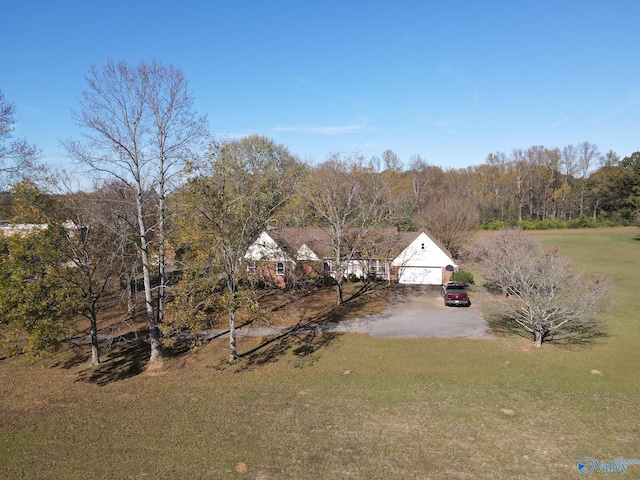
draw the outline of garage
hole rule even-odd
[[[435,285],[442,285],[442,267],[425,267],[403,266],[399,268],[398,283],[403,284]]]
[[[389,263],[392,268],[392,278],[401,284],[420,285],[441,285],[449,277],[445,269],[457,267],[449,252],[427,233],[422,232],[417,235],[413,232],[406,232],[407,237],[404,243],[406,247]]]

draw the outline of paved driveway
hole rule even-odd
[[[469,292],[472,302],[472,307],[445,307],[440,292],[440,287],[426,286],[410,286],[396,285],[389,309],[383,313],[360,319],[343,322],[335,328],[336,331],[366,333],[383,338],[463,337],[477,339],[490,339],[494,338],[487,323],[483,318],[478,299],[474,300],[473,292]]]
[[[315,331],[321,332],[356,333],[368,333],[376,337],[387,338],[419,338],[438,337],[443,338],[462,337],[476,339],[494,339],[480,309],[481,299],[470,294],[472,303],[471,307],[445,307],[440,292],[441,287],[394,285],[389,307],[385,312],[360,319],[345,321],[336,324],[310,325],[287,327],[260,327],[240,328],[236,331],[238,336],[258,337]],[[210,338],[228,336],[228,330],[209,330],[204,336]]]

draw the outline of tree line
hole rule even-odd
[[[99,364],[98,319],[107,297],[118,296],[132,316],[140,289],[149,329],[151,363],[163,357],[163,333],[186,328],[197,333],[214,318],[227,317],[230,334],[230,362],[237,359],[235,332],[237,311],[258,308],[253,290],[247,286],[244,254],[262,230],[284,226],[321,226],[329,235],[336,266],[336,302],[342,303],[343,262],[366,248],[366,233],[379,226],[395,226],[404,231],[428,229],[456,256],[479,225],[510,224],[527,221],[567,221],[571,219],[630,223],[638,212],[640,152],[621,160],[613,151],[602,156],[596,146],[587,142],[561,149],[537,146],[507,154],[493,152],[481,166],[445,170],[414,156],[406,169],[391,149],[369,159],[358,153],[334,153],[321,163],[304,162],[270,139],[256,134],[238,140],[212,139],[207,132],[206,117],[197,115],[185,75],[179,68],[146,61],[134,66],[109,61],[103,68],[91,67],[86,76],[87,86],[73,115],[83,138],[62,140],[67,155],[93,179],[93,188],[77,189],[77,180],[69,174],[24,166],[37,164],[37,149],[23,141],[11,141],[14,108],[0,96],[1,173],[12,188],[11,222],[47,226],[0,238],[0,338],[7,349],[40,351],[74,335],[69,319],[81,314],[89,321],[93,364]],[[179,272],[179,281],[170,281],[172,272]]]

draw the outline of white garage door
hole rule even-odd
[[[398,283],[405,284],[442,285],[442,269],[437,267],[401,267],[399,273]]]

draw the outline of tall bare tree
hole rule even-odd
[[[164,305],[165,260],[164,255],[164,232],[166,219],[165,200],[172,181],[181,174],[193,156],[192,149],[197,147],[205,134],[206,118],[195,115],[192,98],[184,73],[176,67],[144,62],[133,68],[124,62],[115,63],[110,61],[101,69],[92,67],[86,77],[89,88],[82,95],[80,112],[74,113],[74,120],[83,129],[85,142],[71,141],[63,142],[70,157],[86,165],[97,175],[122,182],[133,193],[136,200],[137,236],[143,275],[146,308],[150,331],[151,350],[150,361],[162,359],[162,347],[159,324],[162,320]],[[158,239],[156,247],[160,280],[157,310],[154,306],[151,278],[154,246],[149,239],[154,230]],[[149,221],[147,198],[149,190],[155,192],[155,221]]]
[[[559,210],[558,214],[559,218],[566,219],[572,217],[572,210],[568,203],[569,196],[572,193],[577,169],[577,150],[574,145],[570,144],[561,149],[560,160],[560,170],[562,181],[560,186],[556,195],[559,206]]]
[[[319,226],[326,231],[333,254],[333,267],[337,284],[337,304],[343,304],[343,285],[347,267],[356,254],[362,249],[368,233],[388,217],[389,212],[385,197],[388,187],[382,180],[382,176],[358,154],[346,157],[335,153],[328,160],[314,168],[301,184],[301,192],[316,216]]]
[[[119,260],[127,243],[126,236],[108,219],[111,215],[105,208],[105,204],[101,202],[98,194],[94,193],[75,192],[69,193],[60,198],[60,218],[65,219],[61,235],[60,250],[68,268],[60,269],[60,274],[64,279],[70,291],[78,296],[78,311],[89,320],[92,354],[92,366],[100,363],[98,336],[98,318],[105,294],[114,286],[118,273]]]
[[[6,100],[1,89],[0,91],[0,188],[5,189],[11,183],[28,175],[32,181],[35,174],[42,170],[42,166],[37,163],[41,156],[41,151],[34,145],[30,144],[24,139],[14,139],[13,134],[16,122],[15,113],[15,105]]]
[[[464,245],[469,241],[479,222],[479,212],[477,204],[467,197],[447,193],[442,195],[427,204],[414,215],[414,222],[416,226],[429,230],[432,234],[442,242],[443,246],[450,251],[456,257]]]
[[[596,161],[602,157],[597,146],[586,141],[578,145],[578,152],[579,150],[578,161],[579,171],[581,178],[580,211],[579,212],[582,216],[584,212],[584,202],[587,185],[588,176]]]

